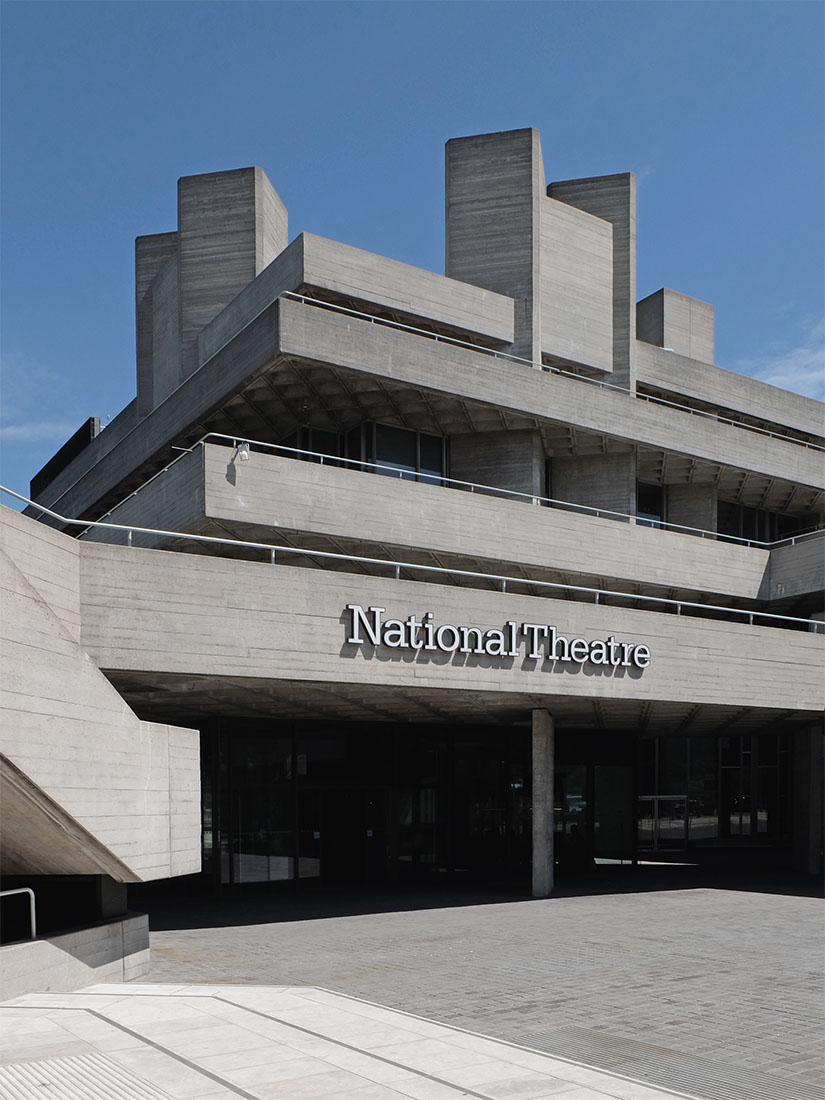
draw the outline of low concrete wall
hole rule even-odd
[[[68,992],[93,983],[137,980],[145,975],[149,968],[149,933],[148,916],[144,914],[131,914],[122,919],[72,930],[57,936],[10,944],[0,948],[0,995],[7,1001],[32,992]]]

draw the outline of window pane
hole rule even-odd
[[[310,449],[320,454],[337,456],[339,452],[339,445],[337,433],[327,431],[318,429],[311,429],[311,438]]]
[[[419,438],[420,456],[420,469],[423,473],[443,475],[443,442],[441,437],[421,433]]]
[[[662,486],[645,483],[637,481],[637,519],[648,521],[645,525],[656,526],[664,520],[664,509],[663,505],[664,495]]]
[[[723,501],[719,501],[717,505],[717,529],[719,534],[737,537],[740,535],[741,527],[741,518],[739,506],[730,502]]]
[[[376,462],[394,469],[415,472],[416,466],[416,436],[414,432],[399,428],[378,424],[376,428]]]

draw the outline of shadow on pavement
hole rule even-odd
[[[129,908],[149,913],[151,930],[221,927],[290,922],[372,914],[534,901],[526,883],[445,881],[373,886],[340,884],[324,885],[317,881],[247,884],[227,889],[218,894],[202,875],[129,886]],[[575,874],[558,874],[552,899],[679,890],[714,889],[812,898],[825,896],[822,879],[790,871],[672,864],[641,864],[637,866],[597,866]]]

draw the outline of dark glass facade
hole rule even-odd
[[[204,822],[204,870],[222,885],[308,879],[353,883],[407,880],[435,875],[530,877],[530,737],[525,729],[366,724],[288,723],[229,720],[215,723],[202,739]]]
[[[526,727],[454,726],[375,723],[289,722],[229,719],[215,722],[203,735],[204,869],[221,886],[311,880],[343,884],[407,881],[438,876],[510,881],[529,886],[531,866],[531,738]],[[632,732],[560,731],[556,735],[554,821],[556,862],[561,875],[597,865],[667,858],[666,854],[726,849],[732,859],[742,847],[788,847],[792,836],[790,740],[776,735],[643,738]]]

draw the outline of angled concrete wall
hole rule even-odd
[[[762,597],[776,600],[817,592],[825,593],[825,531],[771,550],[768,575],[770,584],[763,586]]]
[[[540,252],[541,318],[541,347],[545,355],[589,366],[607,372],[613,372],[613,226],[607,221],[545,195],[540,202],[541,228]]]
[[[4,1000],[10,1000],[30,992],[68,992],[94,983],[135,981],[148,973],[150,964],[148,916],[142,914],[133,914],[121,920],[111,921],[73,930],[60,935],[7,945],[0,948],[0,988]]]
[[[0,750],[11,763],[121,864],[113,873],[110,864],[97,869],[120,879],[152,879],[200,870],[199,740],[197,731],[139,721],[78,642],[79,544],[3,507],[1,516],[3,540],[0,562],[2,569],[2,732]],[[37,823],[39,832],[5,839],[14,846],[17,873],[24,871],[27,850],[35,863],[36,853],[48,850],[50,828],[62,832],[55,818],[44,812]],[[90,845],[89,860],[99,859]],[[50,873],[34,865],[33,873]]]

